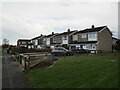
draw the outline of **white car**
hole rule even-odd
[[[65,57],[65,55],[70,56],[74,54],[73,52],[62,47],[56,47],[52,49],[51,54],[56,56],[60,55],[64,55]]]

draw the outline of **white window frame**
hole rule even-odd
[[[74,35],[73,37],[73,41],[79,40],[78,39],[78,35]]]
[[[26,44],[26,42],[24,41],[22,41],[22,44]]]
[[[65,41],[66,39],[67,41],[67,36],[63,36]]]
[[[88,36],[88,41],[97,41],[97,33],[89,33]],[[94,34],[95,36],[95,38],[90,38],[90,34],[91,35]]]
[[[87,38],[87,35],[85,34],[81,34],[81,38]]]

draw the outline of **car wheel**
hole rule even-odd
[[[68,53],[65,55],[69,56],[72,54]]]
[[[57,56],[57,54],[54,54],[54,56]]]

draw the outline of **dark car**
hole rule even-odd
[[[81,48],[77,48],[73,50],[74,52],[79,53],[89,53],[89,50]]]
[[[52,49],[51,54],[56,56],[60,55],[58,56],[62,55],[65,55],[70,56],[75,54],[73,52],[62,47],[56,47]]]

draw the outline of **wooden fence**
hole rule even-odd
[[[46,56],[50,54],[51,53],[43,52],[41,53],[25,53],[21,54],[15,53],[13,56],[16,61],[20,61],[19,62],[23,67],[24,71],[29,70],[30,70],[30,68],[41,62],[48,60],[49,60]],[[37,58],[30,58],[32,57],[36,57]],[[36,56],[38,55],[39,57]]]

